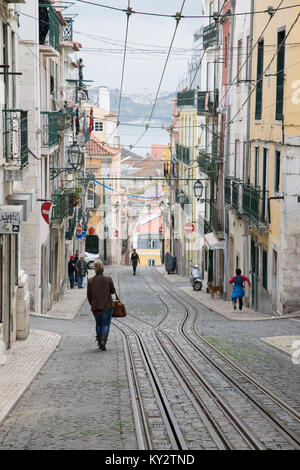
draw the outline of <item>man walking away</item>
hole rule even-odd
[[[139,255],[137,254],[136,249],[133,249],[133,253],[131,255],[131,261],[133,269],[133,275],[136,275],[136,272],[137,264],[140,263]]]
[[[76,268],[75,260],[73,255],[71,255],[68,264],[68,272],[70,284],[71,290],[74,286],[74,275]]]
[[[234,310],[236,310],[236,303],[238,298],[239,300],[239,309],[241,312],[243,304],[243,303],[242,299],[244,295],[244,282],[248,282],[248,283],[251,288],[251,284],[250,281],[246,276],[242,275],[241,276],[241,271],[240,269],[236,269],[236,276],[232,277],[229,281],[230,284],[233,284],[232,298],[233,306]]]
[[[87,264],[85,261],[83,256],[81,256],[76,266],[77,270],[78,282],[78,288],[83,288],[82,286],[83,280],[85,276],[87,273]]]

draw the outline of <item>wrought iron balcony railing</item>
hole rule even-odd
[[[58,144],[58,126],[59,112],[43,111],[41,112],[42,128],[42,147],[50,147],[54,145]]]
[[[262,190],[249,184],[243,184],[243,216],[248,218],[257,228],[262,227],[267,227],[267,205],[268,191]]]
[[[190,161],[190,155],[191,153],[189,148],[181,145],[180,144],[176,144],[176,159],[189,166],[191,162]]]
[[[74,120],[73,111],[72,109],[68,109],[67,111],[61,112],[58,113],[58,132],[63,132],[69,130],[73,130],[73,124]]]
[[[69,216],[71,211],[70,198],[70,196],[67,191],[62,190],[58,190],[52,194],[53,206],[52,217],[52,221],[61,224],[65,218]]]
[[[13,109],[13,110],[3,110],[4,132],[4,152],[7,163],[10,163],[21,168],[25,167],[28,163],[28,120],[27,111]]]
[[[59,18],[52,5],[40,3],[39,6],[39,44],[44,45],[51,45],[54,49],[59,50],[60,44],[60,22]]]
[[[199,166],[200,171],[207,175],[208,177],[213,178],[214,178],[215,170],[215,163],[214,159],[210,155],[203,151],[200,151],[197,158],[198,168]]]
[[[210,217],[211,225],[215,232],[219,233],[224,231],[224,225],[223,220],[224,222],[223,210],[218,207],[216,203],[211,202],[210,207]]]
[[[68,42],[72,42],[73,40],[73,18],[69,17],[64,17],[65,23],[66,21],[66,26],[63,27],[63,40]]]
[[[177,93],[177,105],[178,107],[185,106],[196,106],[197,101],[196,100],[196,90],[188,90],[190,91],[186,91]]]
[[[218,89],[213,90],[215,91],[199,91],[197,94],[197,110],[198,114],[203,115],[212,114],[216,114],[218,106],[219,106],[219,93]]]
[[[214,23],[211,23],[211,24],[203,28],[203,46],[205,50],[208,47],[213,47],[219,44],[219,25]]]

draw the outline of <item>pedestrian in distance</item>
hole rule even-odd
[[[83,256],[82,255],[76,265],[77,274],[78,282],[78,288],[83,288],[82,284],[83,282],[83,280],[88,271],[87,268],[87,264]]]
[[[70,284],[71,290],[74,286],[74,274],[76,270],[76,266],[75,262],[74,257],[72,254],[68,263],[68,273]]]
[[[104,275],[104,265],[101,261],[94,263],[95,276],[89,279],[88,278],[87,291],[87,298],[96,322],[96,339],[98,343],[99,349],[105,351],[106,349],[106,343],[108,338],[112,316],[113,315],[114,305],[112,295],[116,293],[112,278]]]
[[[76,250],[74,259],[75,263],[76,266],[77,264],[77,263],[79,260],[79,250]],[[78,282],[78,276],[77,269],[75,269],[75,283],[77,286]]]
[[[243,298],[245,292],[244,291],[244,283],[247,282],[251,288],[251,284],[249,278],[243,275],[241,275],[241,271],[240,269],[236,269],[236,276],[232,277],[229,281],[230,284],[233,284],[232,299],[234,311],[236,308],[237,298],[239,301],[239,308],[240,312],[242,310],[243,302],[242,298]]]
[[[136,249],[133,249],[133,251],[131,255],[131,261],[133,269],[133,275],[136,275],[136,272],[137,264],[140,263],[140,259],[138,253],[137,254]]]

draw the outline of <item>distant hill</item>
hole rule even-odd
[[[147,95],[140,94],[133,96],[126,95],[122,96],[121,106],[120,121],[127,122],[147,122],[151,112],[155,98],[156,97]],[[153,115],[152,122],[157,121],[164,125],[170,124],[172,119],[173,103],[172,99],[176,96],[175,93],[162,93],[159,97]],[[111,111],[117,114],[119,102],[119,89],[110,89],[110,97]],[[98,87],[89,90],[89,97],[91,102],[96,105],[98,98]]]

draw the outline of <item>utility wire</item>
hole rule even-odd
[[[152,118],[153,114],[158,98],[159,93],[164,76],[165,72],[168,62],[169,58],[173,45],[177,31],[180,22],[183,9],[185,4],[185,0],[183,0],[182,6],[181,7],[180,12],[176,13],[176,24],[175,28],[169,48],[168,54],[166,59],[162,73],[156,95],[154,103],[147,123],[144,130],[143,134],[139,137],[131,148],[134,148],[136,144],[140,141],[147,131]]]
[[[75,0],[76,2],[96,6],[101,8],[108,9],[121,12],[126,12],[126,10],[121,8],[114,7],[107,5],[101,4],[87,0]],[[177,16],[173,14],[167,14],[151,12],[139,11],[134,11],[133,9],[132,13],[139,15],[153,16],[160,17],[170,18],[174,18]],[[272,7],[268,7],[268,9],[260,10],[252,12],[249,11],[232,14],[229,16],[239,16],[248,15],[263,14],[267,13],[272,14],[273,10]],[[210,15],[182,15],[182,19],[197,19],[212,18]],[[280,10],[284,10],[294,8],[300,6],[300,4],[295,4],[297,5],[292,5],[280,8]]]

